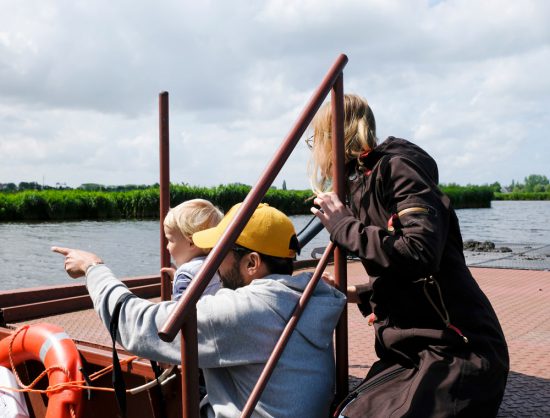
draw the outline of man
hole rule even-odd
[[[203,369],[208,395],[207,417],[227,417],[238,416],[258,379],[269,356],[311,276],[308,272],[292,277],[292,265],[298,246],[294,228],[290,220],[281,211],[262,203],[255,211],[233,247],[221,263],[219,271],[223,286],[216,294],[203,297],[197,305],[199,367]],[[317,286],[257,405],[253,417],[279,417],[328,416],[334,386],[334,362],[332,346],[332,333],[345,303],[344,295],[321,281]],[[181,361],[180,338],[169,344],[159,339],[158,332],[176,306],[176,302],[153,303],[135,296],[118,280],[97,255],[81,251],[55,247],[51,249],[65,255],[65,268],[71,277],[86,276],[86,284],[96,310],[105,324],[109,324],[113,310],[119,300],[123,300],[120,314],[118,342],[129,351],[145,358],[176,364]],[[213,248],[235,215],[240,204],[232,208],[217,227],[195,233],[192,238],[195,245],[201,248]]]

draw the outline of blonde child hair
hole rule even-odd
[[[180,204],[169,210],[164,220],[164,226],[172,231],[178,231],[186,238],[191,240],[193,234],[199,231],[217,226],[223,217],[223,213],[209,201],[204,199],[191,199]],[[210,250],[204,250],[205,254]]]
[[[377,145],[375,118],[367,100],[357,95],[348,94],[344,96],[344,128],[345,164],[354,159],[359,160],[360,156],[366,152],[371,150]],[[332,111],[330,102],[323,105],[312,122],[313,134],[313,142],[312,155],[308,167],[312,189],[316,193],[330,190],[332,186],[332,142],[331,138],[332,130]]]

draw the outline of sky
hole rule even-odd
[[[548,127],[550,123],[550,2],[543,0],[287,0],[255,1],[119,0],[0,0],[0,183],[30,181],[51,185],[62,184],[74,187],[87,182],[109,185],[157,183],[159,178],[158,133],[158,94],[168,90],[170,99],[170,181],[206,187],[238,182],[251,185],[259,178],[335,59],[343,52],[350,59],[344,70],[344,90],[367,98],[375,114],[380,142],[390,135],[409,139],[428,151],[438,161],[441,183],[509,185],[535,173],[550,177]],[[302,140],[273,184],[280,188],[284,180],[288,188],[307,189],[309,151]]]

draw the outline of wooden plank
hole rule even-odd
[[[39,302],[73,297],[78,296],[87,295],[87,289],[83,283],[74,284],[51,286],[12,290],[0,291],[0,306],[2,308],[19,305],[24,305]],[[130,288],[156,284],[160,287],[160,280],[159,276],[153,276],[152,275],[121,279]]]
[[[4,324],[22,321],[85,309],[89,309],[93,307],[92,302],[87,292],[85,295],[43,301],[14,306],[7,307],[0,309],[1,316]],[[160,292],[160,285],[158,283],[141,286],[131,288],[132,292],[138,296],[144,298],[150,298],[158,296]]]

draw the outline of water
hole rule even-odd
[[[66,284],[70,281],[63,268],[63,257],[50,251],[51,246],[64,246],[83,249],[99,254],[118,277],[125,277],[158,273],[159,259],[159,240],[160,232],[158,222],[152,221],[83,221],[79,222],[47,223],[0,223],[0,290],[34,287],[57,284]],[[457,211],[464,239],[489,240],[499,244],[550,244],[550,201],[535,202],[529,201],[515,202],[493,201],[491,209],[463,209]],[[300,258],[308,258],[314,248],[324,246],[328,241],[328,233],[323,231],[303,249]],[[311,217],[306,215],[292,217],[296,230],[300,231]]]

